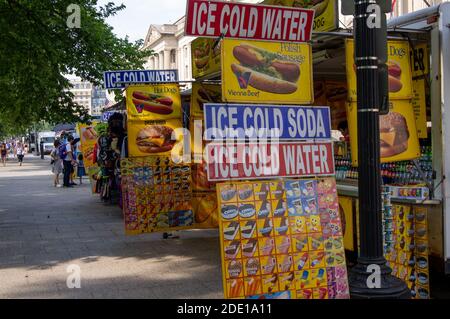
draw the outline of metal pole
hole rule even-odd
[[[358,185],[359,189],[359,211],[360,251],[357,265],[349,271],[350,292],[352,298],[410,298],[410,292],[404,282],[391,275],[391,270],[386,264],[383,249],[383,242],[381,204],[380,146],[379,127],[379,116],[381,101],[379,86],[379,58],[377,54],[377,47],[386,43],[386,38],[377,37],[377,28],[369,27],[367,23],[369,17],[368,6],[375,2],[372,0],[357,0],[355,4],[355,60],[357,71],[358,149],[359,175]]]

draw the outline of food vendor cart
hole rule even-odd
[[[450,18],[450,4],[445,3],[438,6],[432,7],[390,20],[388,24],[389,41],[403,41],[409,44],[410,51],[411,77],[414,87],[413,100],[420,154],[411,160],[398,160],[382,163],[381,167],[384,189],[388,195],[394,210],[409,212],[421,215],[425,212],[427,223],[416,227],[415,241],[427,240],[430,268],[446,274],[450,273],[450,222],[449,181],[445,178],[449,165],[450,155],[445,146],[450,137],[449,132],[450,116],[444,111],[450,104],[450,92],[445,87],[450,75],[450,30],[447,22]],[[332,109],[332,122],[335,130],[339,129],[345,134],[335,144],[336,173],[341,210],[346,218],[346,249],[356,253],[357,249],[357,216],[358,204],[357,167],[351,157],[351,149],[349,141],[352,137],[351,127],[347,128],[349,117],[349,102],[344,108],[345,98],[341,96],[345,90],[349,66],[345,51],[345,43],[353,36],[350,30],[340,30],[333,32],[316,32],[313,42],[315,94],[315,105],[330,105]],[[402,221],[408,226],[408,220]],[[422,239],[416,238],[422,234]],[[347,100],[351,92],[347,94]]]

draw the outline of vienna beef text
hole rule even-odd
[[[223,36],[227,38],[235,38],[267,40],[275,41],[306,42],[310,40],[313,25],[314,15],[314,10],[295,8],[286,8],[271,6],[233,3],[214,1],[188,0],[187,7],[187,21],[185,30],[187,35],[207,37],[216,37]]]
[[[334,165],[332,143],[328,142],[313,143],[307,142],[252,143],[218,143],[214,142],[207,145],[206,151],[208,167],[208,180],[212,181],[250,179],[263,179],[279,177],[295,177],[318,176],[334,175]]]

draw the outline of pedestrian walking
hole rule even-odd
[[[14,154],[15,150],[14,149],[15,147],[12,141],[10,144],[9,142],[9,156],[10,158],[14,158],[15,156],[15,152]]]
[[[78,156],[77,171],[77,176],[79,177],[80,181],[80,186],[82,183],[82,177],[86,175],[84,164],[83,155],[81,152]]]
[[[63,186],[66,187],[73,187],[70,182],[70,177],[72,173],[73,167],[75,163],[72,146],[71,143],[74,139],[71,135],[67,138],[67,143],[63,144],[59,147],[59,154],[63,161],[63,175],[64,173]]]
[[[20,142],[16,144],[18,145],[17,146],[15,152],[18,159],[19,165],[20,166],[22,166],[24,157],[25,155],[24,149],[21,143]]]
[[[76,157],[77,151],[77,144],[80,140],[81,139],[77,138],[75,139],[74,139],[69,142],[71,145],[72,151],[72,155],[74,160],[72,164],[72,168],[70,176],[70,183],[68,183],[72,186],[76,186],[77,185],[74,181],[74,178],[76,178],[75,169],[76,168],[78,164],[76,158],[77,160],[77,155]]]
[[[52,159],[52,171],[54,175],[54,187],[58,187],[62,186],[60,184],[59,177],[63,170],[63,160],[60,158],[59,153],[59,147],[61,146],[61,142],[59,140],[55,140],[54,144],[54,148],[51,153],[50,155]]]
[[[3,166],[7,166],[6,165],[7,150],[6,143],[2,143],[0,146],[1,162],[2,160]]]

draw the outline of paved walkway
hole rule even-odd
[[[10,160],[6,167],[0,166],[0,298],[222,298],[222,292],[219,244],[217,230],[179,232],[181,239],[163,240],[161,234],[148,234],[137,236],[124,236],[121,211],[118,207],[102,204],[96,195],[92,195],[88,184],[69,189],[53,188],[49,162],[28,155],[22,168]],[[66,284],[69,265],[78,265],[81,271],[81,289],[69,289]]]

